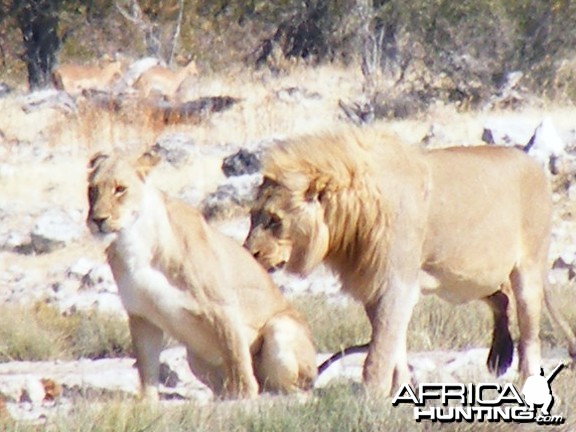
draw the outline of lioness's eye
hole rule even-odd
[[[117,185],[114,191],[115,194],[117,195],[121,195],[125,193],[127,189],[127,187],[121,185]]]
[[[88,190],[89,203],[94,203],[96,200],[98,196],[98,192],[96,188],[94,187],[89,187]]]

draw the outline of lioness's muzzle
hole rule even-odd
[[[99,232],[104,233],[105,233],[104,227],[104,223],[110,218],[108,217],[92,217],[91,220],[96,226],[97,227]]]

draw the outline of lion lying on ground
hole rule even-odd
[[[153,400],[158,399],[159,361],[164,331],[186,345],[189,365],[194,374],[217,394],[227,397],[253,397],[260,391],[288,392],[310,389],[316,376],[315,351],[308,326],[283,297],[266,272],[242,246],[210,227],[196,210],[180,202],[168,199],[146,182],[146,174],[158,160],[153,154],[146,153],[135,162],[100,154],[91,159],[88,192],[90,205],[87,222],[94,234],[114,234],[114,239],[107,251],[108,260],[129,318],[129,325],[144,397]]]
[[[543,286],[546,273],[552,209],[550,190],[543,171],[527,156],[516,149],[489,147],[466,147],[424,151],[399,144],[393,137],[355,130],[336,135],[306,136],[279,144],[268,151],[263,160],[263,181],[251,213],[251,227],[245,245],[266,268],[271,269],[286,265],[288,271],[305,275],[323,261],[339,275],[344,290],[363,303],[373,329],[363,375],[368,388],[388,395],[396,386],[409,381],[406,341],[408,325],[420,292],[434,293],[455,305],[481,298],[492,307],[494,318],[494,333],[487,366],[498,374],[504,373],[512,362],[513,344],[508,327],[508,297],[501,288],[509,283],[516,300],[520,331],[519,366],[523,377],[539,373],[541,360],[539,334]],[[570,342],[570,354],[576,356],[576,337],[565,325]]]

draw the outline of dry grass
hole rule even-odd
[[[23,100],[16,96],[0,99],[0,105],[3,115],[0,119],[0,127],[7,143],[43,141],[54,147],[64,144],[73,144],[77,151],[86,152],[115,148],[124,149],[152,144],[160,134],[170,131],[179,131],[187,133],[200,145],[226,144],[231,142],[243,144],[257,141],[275,136],[282,136],[331,127],[337,121],[339,99],[350,97],[361,90],[359,70],[326,65],[315,68],[298,67],[289,75],[274,77],[265,72],[257,72],[241,69],[221,75],[206,75],[196,78],[183,96],[183,100],[191,100],[209,96],[233,96],[241,101],[229,110],[216,114],[199,124],[195,122],[169,126],[157,121],[144,107],[144,103],[127,103],[125,109],[117,110],[95,105],[80,98],[77,112],[66,114],[55,109],[46,108],[26,113],[20,109]],[[298,88],[295,96],[281,96],[281,89]]]
[[[20,307],[2,306],[0,314],[0,361],[15,360],[34,360],[113,357],[130,354],[130,342],[126,324],[123,319],[95,313],[76,313],[65,317],[52,307],[38,302],[34,307]],[[478,302],[455,306],[433,296],[426,296],[421,299],[414,311],[408,333],[408,347],[410,351],[463,350],[475,347],[489,347],[492,330],[492,320],[488,305]],[[362,307],[354,301],[332,301],[323,296],[305,296],[294,299],[293,303],[310,324],[318,352],[336,352],[345,347],[366,342],[370,339],[370,326]],[[544,351],[566,345],[562,335],[544,315],[541,333]],[[576,311],[571,307],[572,301],[559,301],[560,310],[572,324],[576,321]],[[554,297],[558,300],[574,299],[573,287],[554,288]],[[516,339],[518,333],[515,317],[511,315],[511,330]]]
[[[303,315],[310,325],[318,352],[336,352],[346,347],[367,342],[370,338],[370,328],[368,320],[361,305],[353,301],[345,302],[339,302],[329,301],[325,296],[305,297],[293,299],[293,304]]]
[[[423,296],[415,308],[409,327],[408,336],[408,349],[413,352],[440,350],[464,350],[475,347],[489,347],[492,334],[492,315],[488,306],[480,301],[473,302],[462,305],[453,305],[434,296]],[[370,339],[370,326],[362,307],[358,303],[351,301],[339,302],[329,301],[325,296],[295,298],[294,306],[301,312],[310,324],[318,350],[322,352],[336,352],[345,347],[366,342]],[[560,311],[576,331],[576,311],[572,306],[576,293],[573,286],[552,287],[553,298],[557,300]],[[544,312],[541,329],[541,336],[544,352],[559,347],[565,347],[565,342],[562,334],[552,323]],[[510,309],[511,331],[513,338],[518,339],[518,328],[516,322],[515,311]]]
[[[116,400],[98,404],[79,401],[70,413],[49,421],[41,427],[0,419],[0,429],[16,432],[24,432],[42,430],[51,432],[86,431],[102,432],[171,431],[267,431],[382,431],[386,430],[403,431],[433,431],[437,430],[465,432],[480,431],[534,431],[542,429],[536,425],[483,422],[443,424],[426,421],[420,423],[414,422],[412,409],[408,407],[393,407],[390,399],[368,400],[360,388],[343,385],[338,385],[317,392],[311,397],[305,400],[289,397],[262,397],[253,402],[223,402],[202,406],[189,403],[179,405],[152,407],[125,400]],[[572,384],[576,376],[572,370],[561,374],[555,382],[554,390],[556,395],[564,395],[555,407],[555,411],[567,417],[566,424],[552,428],[562,432],[572,431],[576,425],[576,418],[570,410],[576,400],[576,390]]]
[[[0,362],[13,361],[21,361],[64,360],[84,358],[99,359],[97,358],[128,356],[131,354],[131,343],[126,322],[122,319],[93,312],[87,313],[75,313],[64,317],[56,309],[42,303],[38,303],[33,307],[21,307],[1,306],[0,311]]]

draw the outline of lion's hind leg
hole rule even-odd
[[[538,375],[540,371],[541,353],[539,334],[543,295],[544,276],[536,264],[532,264],[517,268],[511,274],[510,280],[513,292],[516,300],[518,321],[520,333],[520,339],[518,348],[519,362],[519,369],[523,380],[532,375]]]
[[[499,376],[503,375],[508,369],[512,363],[514,347],[509,329],[508,308],[509,301],[507,295],[501,290],[484,299],[490,306],[493,312],[494,324],[491,348],[488,357],[487,364],[489,371]]]
[[[280,393],[289,393],[311,389],[317,374],[316,353],[309,330],[303,321],[295,314],[289,312],[277,315],[267,322],[262,331],[263,340],[261,349],[254,359],[254,369],[261,388],[268,391]]]

